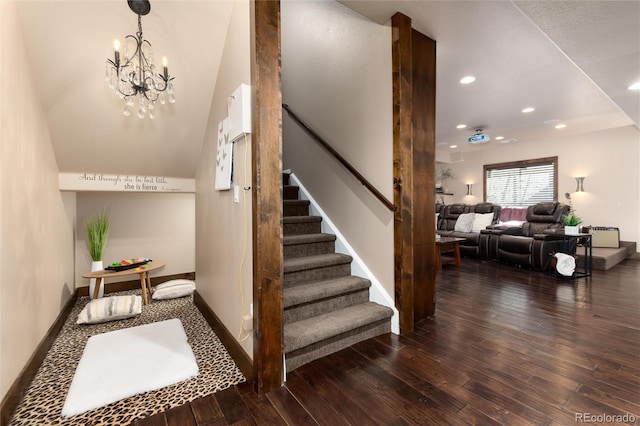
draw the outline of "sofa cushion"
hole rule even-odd
[[[493,213],[495,208],[495,205],[491,203],[478,203],[480,204],[476,204],[474,209],[475,213]]]
[[[534,206],[533,213],[537,215],[551,215],[554,213],[556,206],[557,203],[551,202],[547,203],[539,203],[535,205]]]
[[[449,206],[449,213],[452,214],[461,214],[465,213],[466,209],[466,205],[462,204],[453,204]]]
[[[492,224],[494,217],[494,213],[486,213],[482,214],[477,212],[474,217],[473,223],[472,225],[471,232],[475,232],[479,233],[483,229]]]
[[[480,234],[471,232],[462,232],[452,231],[449,236],[457,238],[463,238],[466,240],[459,242],[460,247],[465,246],[477,246],[479,243]]]
[[[475,215],[474,213],[462,213],[458,218],[455,224],[454,230],[460,232],[471,232]]]
[[[500,218],[500,222],[504,222],[503,223],[515,221],[524,222],[526,221],[527,213],[528,208],[520,208],[508,207],[501,209]]]

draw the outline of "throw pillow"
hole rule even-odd
[[[471,232],[479,233],[483,229],[491,225],[493,221],[494,215],[493,213],[489,213],[481,214],[475,213],[474,220],[472,226]]]
[[[191,295],[195,289],[195,282],[190,280],[182,279],[175,280],[171,280],[157,285],[154,289],[152,297],[154,300],[169,299]]]
[[[473,224],[475,213],[464,213],[459,215],[454,227],[454,231],[463,232],[471,232]]]
[[[437,231],[438,229],[439,213],[436,213],[435,216],[435,227]]]
[[[132,317],[140,314],[142,310],[142,298],[138,295],[128,295],[124,296],[114,296],[95,299],[89,302],[80,313],[77,320],[77,324],[93,324],[117,320]]]

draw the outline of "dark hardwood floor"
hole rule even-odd
[[[342,425],[478,424],[483,425],[571,425],[589,420],[598,424],[640,423],[640,260],[627,260],[608,271],[595,271],[592,279],[575,281],[495,263],[463,259],[459,270],[447,265],[438,275],[436,315],[418,324],[415,332],[406,336],[386,335],[369,340],[302,367],[289,374],[286,386],[260,397],[253,393],[251,384],[246,383],[140,421],[136,425]]]

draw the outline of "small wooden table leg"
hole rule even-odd
[[[148,304],[148,301],[146,287],[145,272],[142,272],[141,274],[140,272],[141,291],[144,305]]]
[[[96,279],[95,277],[95,285],[94,290],[93,299],[98,299],[99,295],[100,286],[101,286],[102,279],[101,277],[97,277]]]
[[[435,254],[435,266],[436,270],[441,270],[442,268],[441,257],[441,253],[439,247],[436,247]]]
[[[460,258],[459,243],[457,242],[456,241],[453,245],[454,259],[454,263],[457,269],[460,265]]]
[[[150,279],[150,275],[149,272],[145,272],[146,276],[147,289],[149,297],[151,297],[152,293],[152,288]]]

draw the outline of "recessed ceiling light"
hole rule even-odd
[[[461,84],[469,84],[475,81],[477,79],[473,76],[464,76],[460,81]]]
[[[634,83],[627,88],[630,90],[640,90],[640,82],[636,82]]]
[[[529,113],[534,111],[536,109],[532,107],[527,107],[522,110],[523,113]]]
[[[465,124],[460,124],[455,127],[458,129],[463,129],[467,127]]]
[[[450,148],[454,149],[452,148],[456,148],[459,146],[455,145],[450,145]]]
[[[567,125],[565,124],[559,124],[554,127],[557,129],[562,129],[567,127]]]
[[[439,146],[445,145],[448,143],[444,142],[437,142],[438,147]]]
[[[501,142],[501,143],[505,144],[509,143],[513,143],[519,141],[516,139],[506,139]]]
[[[502,140],[505,138],[503,136],[499,136],[494,139],[496,140]]]

